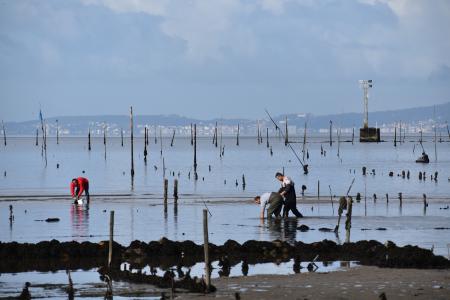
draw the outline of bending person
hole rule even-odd
[[[268,193],[265,193],[260,196],[256,196],[254,199],[255,203],[260,205],[260,218],[264,220],[265,211],[267,206],[267,218],[271,218],[272,214],[276,217],[279,217],[282,208],[283,202],[282,196],[279,193],[275,192],[270,192],[272,193],[266,192]]]
[[[85,192],[85,193],[87,201],[88,204],[90,200],[89,189],[89,182],[87,178],[81,177],[76,178],[72,179],[70,186],[71,194],[74,199],[75,197],[75,204],[79,198],[81,198],[83,191]]]

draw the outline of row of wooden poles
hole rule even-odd
[[[402,122],[394,124],[394,147],[399,143],[405,142],[406,136],[406,127],[404,127],[402,132]],[[263,137],[261,127],[258,119],[257,124],[257,138],[258,144],[263,143]],[[217,148],[218,146],[219,135],[217,122],[216,121],[213,137],[213,143]],[[286,146],[289,142],[288,119],[286,115],[285,122],[285,132],[284,136]],[[330,119],[329,134],[329,143],[331,147],[333,143],[332,133],[333,127],[333,123]],[[130,106],[130,127],[131,135],[133,135],[133,110]],[[43,141],[45,144],[46,131],[44,128],[46,125],[44,120],[42,118],[41,123],[42,134],[44,139]],[[2,127],[4,144],[6,147],[6,131],[3,120],[2,122]],[[58,145],[59,143],[59,131],[58,120],[56,120],[56,139]],[[91,150],[91,131],[89,128],[88,135],[88,150]],[[240,123],[237,127],[236,145],[239,145]],[[104,125],[103,132],[103,137],[104,143],[106,146],[106,125]],[[149,130],[145,126],[145,135],[146,145],[148,145],[148,134]],[[194,136],[193,132],[196,132],[191,125],[191,144],[193,145]],[[269,144],[269,128],[266,128],[266,133],[267,147]],[[306,135],[307,123],[305,122],[304,135],[303,139],[305,143]],[[171,146],[173,146],[175,135],[175,131],[174,129],[171,141]],[[39,130],[36,130],[36,145],[38,145]],[[423,133],[421,129],[419,142],[423,143]],[[437,126],[434,127],[435,141],[437,140]],[[338,143],[341,134],[341,130],[337,128]],[[352,143],[354,142],[355,130],[353,127],[352,132]],[[121,143],[123,147],[123,128],[121,131]],[[450,139],[450,131],[447,123],[447,132]],[[399,128],[399,138],[397,138],[397,124]],[[276,125],[276,129],[277,133],[280,128]],[[220,142],[222,139],[222,134],[220,131]],[[156,130],[155,128],[155,144],[156,142]],[[440,135],[440,141],[442,141],[442,137]],[[161,137],[161,130],[160,135]]]
[[[210,267],[209,248],[208,225],[208,213],[207,209],[203,209],[203,225],[204,247],[204,253],[205,271],[205,275],[204,279],[208,291],[211,284],[211,272]],[[114,216],[115,212],[110,210],[109,234],[109,240],[108,263],[108,267],[111,267],[113,256],[114,229]]]

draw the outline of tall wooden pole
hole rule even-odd
[[[398,146],[397,145],[397,126],[395,123],[394,128],[394,147]]]
[[[109,233],[109,243],[108,262],[108,267],[112,266],[111,265],[113,252],[113,245],[114,227],[114,211],[111,211],[110,214]]]
[[[240,127],[239,123],[238,122],[237,132],[236,145],[239,146],[239,141]],[[450,133],[449,136],[450,138]]]
[[[147,164],[147,157],[148,153],[147,148],[147,127],[144,127],[144,154],[143,152],[144,156],[144,162],[146,166]]]
[[[106,125],[104,125],[103,128],[103,135],[104,151],[104,158],[106,161]]]
[[[329,131],[330,135],[329,140],[330,148],[332,145],[332,122],[330,119],[330,127]]]
[[[174,128],[173,133],[173,135],[171,141],[171,145],[169,146],[173,147],[175,135],[176,132]]]
[[[39,136],[38,138],[38,132],[39,132],[37,128],[36,130],[36,138],[35,145],[38,146],[38,140]]]
[[[56,137],[57,145],[59,145],[59,130],[58,119],[56,119]]]
[[[191,122],[190,127],[190,131],[191,141],[191,145],[192,147],[194,142],[193,139],[193,127]]]
[[[130,138],[131,142],[131,172],[130,172],[132,179],[134,176],[134,172],[135,174],[134,167],[134,144],[133,121],[133,110],[131,105],[130,107],[130,130],[131,134]]]
[[[269,144],[269,130],[270,129],[266,128],[266,146],[268,149],[270,145]]]
[[[349,243],[350,241],[351,220],[352,216],[352,203],[353,205],[352,197],[348,197],[347,204],[347,218],[345,223],[346,233],[346,242]]]
[[[207,290],[209,291],[210,286],[211,282],[210,277],[210,269],[209,252],[209,248],[208,227],[208,212],[205,208],[203,211],[203,224],[204,244],[204,248],[205,268],[205,282]]]
[[[121,147],[125,146],[124,145],[123,129],[124,128],[121,128]]]
[[[218,125],[216,121],[215,128],[215,146],[217,149],[218,145]]]
[[[286,115],[285,120],[285,146],[287,146],[289,142],[288,133],[288,119]]]
[[[194,124],[194,179],[196,180],[198,179],[197,168],[197,137],[196,124]]]
[[[88,134],[88,151],[91,151],[91,131],[89,127],[88,131],[89,129]]]
[[[305,120],[304,134],[303,141],[302,155],[303,153],[303,161],[305,161],[306,149],[306,136],[307,124]]]
[[[162,129],[160,126],[160,153],[161,157],[163,153],[163,148],[162,133]]]

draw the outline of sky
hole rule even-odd
[[[265,107],[274,114],[295,113],[312,113],[317,115],[348,112],[363,112],[362,91],[358,84],[358,79],[373,79],[374,85],[370,92],[369,110],[387,110],[437,104],[450,101],[450,1],[446,0],[205,0],[29,0],[0,0],[0,119],[7,121],[35,120],[41,107],[45,116],[127,114],[131,104],[136,114],[176,114],[197,118],[233,117],[255,118],[264,117]]]

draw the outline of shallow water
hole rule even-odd
[[[115,241],[125,245],[136,239],[147,242],[165,237],[175,240],[192,240],[199,244],[203,243],[202,211],[207,207],[211,214],[209,221],[210,243],[221,244],[230,238],[242,243],[250,239],[263,240],[270,240],[302,241],[308,243],[328,239],[341,243],[345,240],[344,215],[341,221],[339,237],[329,232],[317,231],[322,227],[334,229],[337,223],[337,203],[334,203],[334,216],[331,204],[309,200],[299,200],[298,206],[305,217],[301,219],[291,218],[287,220],[259,220],[259,206],[249,201],[235,200],[207,200],[179,199],[176,209],[171,199],[165,214],[161,199],[141,199],[123,196],[119,197],[93,198],[89,206],[72,205],[70,201],[56,200],[31,201],[27,200],[0,202],[0,241],[34,242],[55,239],[62,241],[99,241],[108,239],[109,229],[109,210],[115,210]],[[448,255],[448,245],[450,241],[450,230],[434,230],[438,227],[450,228],[450,209],[441,209],[449,206],[449,200],[432,200],[424,213],[423,203],[412,200],[404,201],[401,207],[398,200],[392,199],[387,203],[380,200],[375,203],[354,202],[353,209],[351,241],[374,239],[383,242],[390,240],[399,245],[411,244],[434,250],[437,254]],[[296,229],[302,223],[316,230],[301,232]],[[9,224],[9,204],[13,205],[14,222]],[[42,221],[50,217],[56,217],[61,220],[55,224]],[[386,231],[374,230],[381,227]]]
[[[413,163],[420,154],[419,147],[411,143],[400,144],[395,149],[391,143],[363,144],[341,143],[338,158],[336,142],[330,149],[325,137],[319,137],[308,144],[310,174],[304,176],[298,162],[281,140],[270,138],[274,153],[272,157],[264,144],[258,146],[255,138],[241,138],[241,145],[237,148],[234,138],[224,138],[225,156],[220,159],[218,149],[211,144],[211,139],[200,138],[198,148],[199,181],[193,181],[192,164],[193,152],[188,139],[176,138],[174,147],[170,147],[170,139],[163,139],[163,154],[170,190],[174,179],[178,177],[180,198],[176,207],[171,196],[166,213],[162,204],[162,159],[159,142],[156,146],[151,138],[147,167],[142,161],[143,139],[138,139],[135,145],[135,163],[136,173],[133,183],[129,175],[130,162],[128,140],[122,149],[119,139],[108,139],[106,161],[102,139],[96,138],[93,142],[93,151],[88,152],[85,138],[62,138],[59,146],[49,138],[48,153],[48,167],[44,164],[39,147],[34,147],[34,138],[8,138],[8,147],[0,146],[0,171],[7,175],[0,177],[0,241],[36,242],[54,239],[62,241],[99,241],[109,239],[109,211],[115,210],[115,240],[125,246],[137,239],[147,242],[165,237],[175,240],[191,240],[202,245],[202,212],[206,207],[210,211],[209,222],[210,243],[222,244],[230,238],[241,243],[251,239],[314,242],[326,239],[341,243],[345,240],[344,215],[338,235],[317,230],[322,227],[333,229],[337,223],[337,196],[331,206],[329,194],[344,195],[354,177],[355,183],[350,194],[362,193],[364,200],[353,205],[351,241],[365,240],[392,241],[399,245],[410,244],[433,250],[435,254],[449,256],[450,230],[435,230],[450,227],[450,209],[443,209],[450,205],[450,143],[438,143],[438,163],[434,162],[433,143],[424,143],[433,163],[426,165]],[[250,201],[251,196],[280,188],[274,177],[275,172],[283,169],[296,183],[297,191],[302,184],[307,185],[306,196],[302,198],[298,190],[298,205],[305,218],[281,220],[258,220],[259,208]],[[63,297],[67,278],[64,271],[49,274],[33,272],[0,275],[0,295],[18,295],[25,281],[37,283],[56,282],[58,286],[50,291],[38,286],[34,293],[55,298]],[[90,179],[92,197],[90,206],[73,206],[68,195],[68,186],[71,178],[83,175]],[[73,271],[76,289],[102,291],[106,288],[99,280],[97,271]],[[250,266],[249,274],[288,274],[294,270],[291,262]],[[403,170],[410,170],[412,178],[388,177],[389,170],[399,174]],[[373,168],[376,175],[361,176],[361,166],[366,166],[369,174]],[[114,289],[127,291],[131,285],[115,283]],[[425,211],[421,200],[423,192],[427,194],[429,205]],[[232,277],[242,273],[241,265],[231,268]],[[418,181],[418,171],[427,172],[427,181]],[[295,228],[304,224],[315,230],[301,232]],[[14,222],[9,222],[9,205],[13,206]],[[146,289],[146,296],[157,296],[159,291]],[[429,176],[437,170],[439,181],[431,181]],[[60,222],[48,223],[42,220],[57,217]],[[192,271],[202,273],[202,264],[197,264]],[[404,200],[400,207],[397,194],[403,192]],[[317,183],[319,179],[321,199],[317,200]],[[327,152],[326,158],[320,155],[321,144]],[[240,184],[244,173],[246,181],[245,191]],[[376,203],[372,196],[375,192],[379,198]],[[301,144],[294,144],[295,149],[301,149]],[[140,290],[140,286],[133,286],[133,290]],[[389,193],[389,203],[384,197]],[[173,170],[177,176],[170,176]],[[321,265],[320,270],[328,270]],[[86,293],[83,298],[90,299]]]
[[[147,193],[161,195],[163,191],[163,157],[171,191],[174,171],[177,178],[180,171],[179,192],[186,195],[217,196],[251,196],[267,191],[277,191],[279,186],[274,177],[275,172],[285,168],[285,173],[293,178],[299,191],[302,184],[307,186],[306,195],[317,196],[317,183],[320,179],[320,194],[329,196],[329,185],[333,194],[345,194],[353,178],[357,178],[351,192],[358,192],[372,196],[375,192],[379,197],[388,193],[392,196],[402,192],[404,196],[419,197],[424,193],[431,197],[448,197],[450,193],[450,142],[437,143],[438,163],[435,162],[433,143],[429,141],[423,144],[430,156],[431,164],[416,164],[415,160],[420,154],[420,146],[410,142],[399,144],[394,148],[392,143],[340,143],[339,158],[337,142],[330,147],[325,136],[310,138],[307,147],[310,158],[307,162],[310,167],[310,172],[307,176],[303,175],[302,168],[289,148],[285,146],[282,140],[274,137],[269,139],[274,152],[272,157],[265,143],[258,145],[255,138],[240,138],[240,146],[236,146],[235,138],[224,138],[225,152],[223,158],[219,157],[219,148],[214,147],[210,138],[200,138],[198,142],[198,182],[193,181],[193,149],[188,138],[175,138],[174,147],[170,147],[171,138],[162,138],[163,156],[160,155],[160,140],[157,145],[150,139],[147,167],[143,160],[143,138],[135,140],[135,177],[132,185],[130,174],[130,146],[127,138],[123,148],[120,144],[120,138],[107,138],[106,161],[104,157],[103,138],[94,138],[91,152],[87,151],[87,138],[61,138],[59,146],[53,137],[48,139],[48,163],[47,168],[41,156],[41,148],[34,146],[34,138],[9,138],[7,146],[0,145],[0,170],[2,174],[6,171],[6,176],[0,176],[0,195],[68,194],[68,188],[71,178],[79,176],[89,177],[91,194],[108,193]],[[409,169],[412,177],[408,180],[397,176],[389,177],[388,172],[393,171],[396,175]],[[427,181],[418,181],[418,171],[427,172]],[[375,168],[375,175],[361,176],[361,169],[365,165],[369,174]],[[437,182],[431,181],[429,177],[437,171],[439,173]],[[292,144],[301,157],[302,144]],[[242,177],[245,173],[246,189],[242,189]],[[321,145],[327,153],[325,157],[320,154]],[[348,140],[349,136],[341,139]],[[188,177],[190,171],[192,176]]]
[[[54,272],[30,272],[1,274],[0,281],[0,298],[5,297],[15,297],[19,295],[25,282],[31,282],[30,292],[34,298],[63,298],[67,297],[66,290],[68,283],[68,279],[66,271],[58,271]],[[305,273],[309,272],[307,268],[308,262],[299,262],[296,267],[293,259],[288,262],[252,264],[248,265],[248,269],[244,272],[241,263],[231,267],[228,274],[222,274],[217,261],[211,263],[213,269],[211,275],[212,279],[224,276],[228,277],[249,276],[270,274],[279,275],[289,275],[299,273]],[[106,285],[101,279],[96,269],[90,270],[80,270],[70,271],[76,298],[83,299],[89,299],[94,295],[100,296],[106,292]],[[123,282],[113,282],[114,299],[119,295],[127,299],[126,294],[136,293],[132,298],[159,299],[158,293],[160,293],[161,289],[141,284],[135,285]],[[337,261],[331,262],[323,262],[319,261],[315,263],[316,267],[314,272],[320,273],[340,271],[344,271],[359,266],[356,262]],[[204,273],[204,263],[198,263],[191,267],[183,267],[180,269],[183,274],[189,273],[191,277],[195,276],[201,278]],[[166,270],[156,268],[154,272],[157,276],[162,276]],[[150,269],[148,266],[140,270],[146,274],[150,274]],[[175,280],[180,279],[174,265],[171,270],[175,272]],[[121,269],[127,264],[122,264]],[[142,291],[146,292],[142,295]]]

